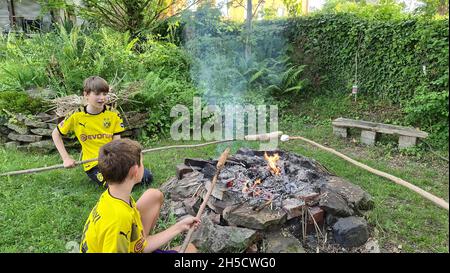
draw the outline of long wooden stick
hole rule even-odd
[[[163,150],[175,149],[186,148],[194,148],[223,143],[235,141],[237,139],[230,139],[226,140],[222,140],[203,143],[199,144],[185,145],[177,145],[161,147],[146,149],[142,151],[142,153],[153,152]],[[65,168],[63,164],[55,165],[46,167],[29,169],[25,170],[13,171],[0,174],[0,176],[11,176],[15,175],[36,173],[46,171]],[[266,141],[274,138],[278,138],[278,136],[282,134],[281,130],[276,132],[272,132],[263,134],[255,135],[248,135],[244,137],[245,140],[252,141]],[[96,161],[97,157],[92,159],[81,161],[76,161],[75,166],[81,165],[89,162]]]
[[[439,206],[449,211],[449,204],[444,199],[437,197],[426,191],[404,180],[390,174],[377,170],[359,162],[335,150],[321,145],[315,142],[300,136],[295,136],[293,137],[289,136],[288,140],[297,139],[302,140],[315,146],[319,148],[334,154],[353,164],[379,176],[386,178],[415,192]]]
[[[224,143],[233,141],[235,140],[224,140],[220,141],[216,141],[198,144],[188,145],[177,145],[162,147],[152,148],[143,150],[142,153],[154,152],[157,151],[173,149],[186,148],[190,148],[199,147],[216,144],[220,143]],[[28,174],[35,173],[52,170],[64,168],[64,164],[57,164],[59,165],[55,165],[46,167],[30,169],[25,170],[13,171],[5,173],[0,174],[0,176],[8,176],[24,174]],[[97,158],[92,158],[94,159],[83,160],[85,161],[79,161],[75,162],[75,166],[81,165],[87,163],[98,160]]]
[[[226,148],[220,157],[216,166],[216,171],[214,177],[213,177],[211,185],[197,213],[196,218],[200,218],[202,214],[211,195],[217,180],[218,176],[220,172],[224,166],[229,154],[230,150],[230,148]],[[194,231],[194,227],[191,227],[188,232],[186,236],[182,246],[180,249],[180,253],[184,253],[187,247],[190,242],[192,235]]]

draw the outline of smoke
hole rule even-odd
[[[237,120],[236,112],[232,106],[237,106],[237,109],[246,109],[246,105],[252,104],[255,109],[261,109],[261,104],[274,104],[267,92],[267,86],[275,84],[280,80],[278,76],[285,69],[279,60],[285,56],[285,39],[282,35],[281,25],[260,23],[255,22],[250,41],[251,45],[251,56],[245,56],[246,38],[245,25],[223,20],[220,9],[207,5],[203,5],[194,12],[188,12],[183,17],[183,46],[193,60],[190,72],[191,78],[201,94],[202,103],[210,105],[217,105],[222,111],[223,134],[222,138],[237,138],[242,129],[242,120]],[[239,115],[239,119],[244,119],[245,134],[255,133],[252,126],[248,126],[248,121],[256,119],[247,114]],[[262,123],[258,123],[257,133],[264,133],[269,131],[271,126],[263,128]],[[268,105],[263,118],[268,120],[269,113],[273,113]],[[202,120],[208,117],[202,116]]]

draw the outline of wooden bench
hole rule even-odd
[[[357,128],[361,129],[361,142],[367,145],[374,145],[380,133],[388,134],[399,135],[399,148],[401,149],[413,146],[417,144],[417,138],[424,138],[428,137],[428,133],[409,127],[370,122],[366,121],[349,119],[343,118],[337,118],[332,122],[333,130],[334,134],[345,138],[348,134],[348,128]]]

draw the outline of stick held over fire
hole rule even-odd
[[[230,148],[228,146],[224,151],[219,158],[219,159],[216,166],[216,172],[212,180],[211,186],[206,195],[205,198],[198,211],[196,217],[200,219],[201,215],[202,215],[210,196],[217,181],[218,176],[223,168],[228,157],[230,152]],[[184,253],[191,239],[194,230],[193,226],[188,232],[182,246],[180,250],[180,253]]]
[[[277,132],[273,132],[264,134],[248,135],[244,136],[245,141],[246,140],[253,141],[267,141],[272,139],[276,139],[284,132],[280,131],[275,131]]]
[[[222,140],[190,145],[176,145],[161,147],[152,148],[146,149],[141,152],[144,154],[150,152],[173,149],[186,148],[194,148],[223,143],[235,141],[235,139],[230,139],[226,140]],[[37,168],[8,172],[0,174],[0,176],[10,176],[15,175],[36,173],[40,172],[53,170],[56,169],[61,169],[65,167],[62,163],[57,165],[49,166],[47,167]],[[278,131],[277,132],[265,133],[267,134],[248,135],[244,136],[244,139],[250,141],[267,141],[276,138],[283,132]],[[88,159],[89,160],[79,161],[75,162],[75,167],[89,162],[96,161],[98,158]]]

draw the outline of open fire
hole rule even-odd
[[[220,174],[207,204],[207,214],[213,221],[207,229],[213,227],[214,231],[201,231],[196,240],[206,240],[205,246],[220,246],[228,239],[222,239],[214,243],[216,237],[220,237],[217,232],[226,227],[223,231],[227,234],[236,229],[239,234],[245,234],[251,230],[263,234],[263,238],[267,238],[267,232],[286,228],[300,241],[305,240],[305,233],[314,232],[318,234],[326,233],[326,224],[335,230],[333,225],[341,219],[347,219],[370,207],[371,197],[357,186],[332,175],[318,163],[305,157],[282,151],[270,152],[258,151],[242,148],[234,155],[229,157]],[[173,205],[176,216],[181,217],[183,213],[195,214],[211,184],[212,177],[215,173],[216,160],[186,159],[183,165],[177,167],[178,178],[171,180],[164,184],[161,189]],[[352,242],[350,245],[360,244],[368,238],[367,228],[362,225],[360,233],[361,237],[350,235],[349,240],[362,237],[356,243]],[[231,252],[225,248],[218,248],[211,251],[218,252]],[[346,242],[340,234],[336,240]],[[356,224],[364,221],[357,220]],[[358,230],[359,226],[351,230]],[[354,219],[349,219],[354,224]]]
[[[277,152],[273,156],[269,156],[268,157],[267,152],[265,152],[264,155],[265,160],[268,162],[268,167],[272,174],[276,175],[280,175],[280,169],[277,165],[277,162],[280,158]]]

